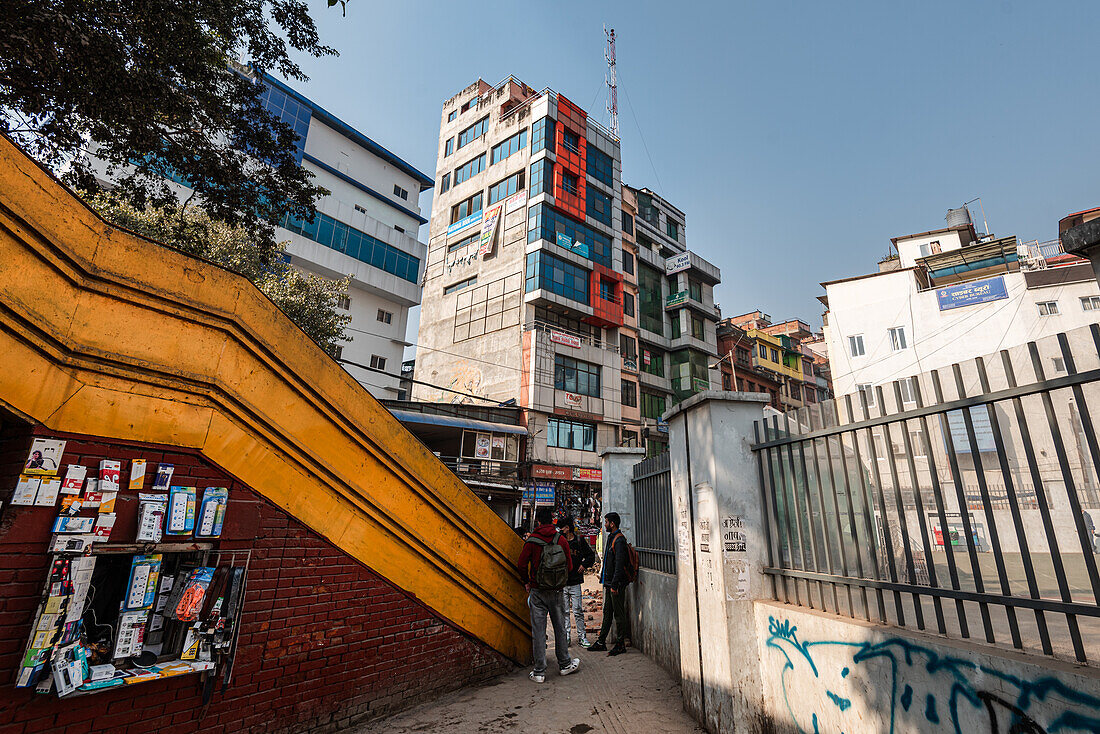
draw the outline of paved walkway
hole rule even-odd
[[[548,675],[545,684],[538,685],[528,679],[529,668],[516,670],[478,687],[463,689],[436,700],[358,729],[358,734],[423,734],[427,732],[453,732],[487,734],[586,734],[592,732],[615,734],[699,734],[704,731],[683,711],[679,684],[647,657],[632,647],[627,654],[614,657],[585,650],[578,645],[571,647],[572,656],[581,658],[581,668],[571,676],[561,677],[556,672],[551,634]],[[589,630],[599,626],[599,614],[589,616]]]

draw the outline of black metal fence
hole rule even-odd
[[[665,452],[639,462],[633,468],[634,518],[635,547],[638,552],[641,567],[671,574],[676,574],[675,524],[671,491],[670,454]]]
[[[1100,409],[1100,327],[1095,325],[985,357],[927,372],[759,422],[755,437],[769,543],[769,569],[777,599],[849,616],[1006,645],[1085,662],[1100,655],[1100,579],[1095,558],[1100,456],[1092,413]]]

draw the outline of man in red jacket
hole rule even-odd
[[[529,593],[528,604],[530,611],[534,667],[529,676],[536,684],[545,682],[546,658],[546,626],[548,614],[555,633],[555,652],[561,675],[569,675],[579,668],[580,660],[569,656],[569,633],[566,626],[566,613],[563,592],[573,565],[568,542],[558,531],[553,522],[552,508],[540,506],[535,515],[536,527],[524,544],[518,563],[519,575]]]

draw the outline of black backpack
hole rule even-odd
[[[534,543],[542,547],[539,564],[535,571],[533,580],[538,587],[545,589],[560,589],[566,586],[568,579],[568,563],[565,550],[559,543],[560,533],[556,533],[550,542],[534,536],[528,538],[528,542]]]

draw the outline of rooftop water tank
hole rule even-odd
[[[948,210],[946,218],[948,227],[965,226],[972,223],[968,209],[964,206],[962,207]]]

